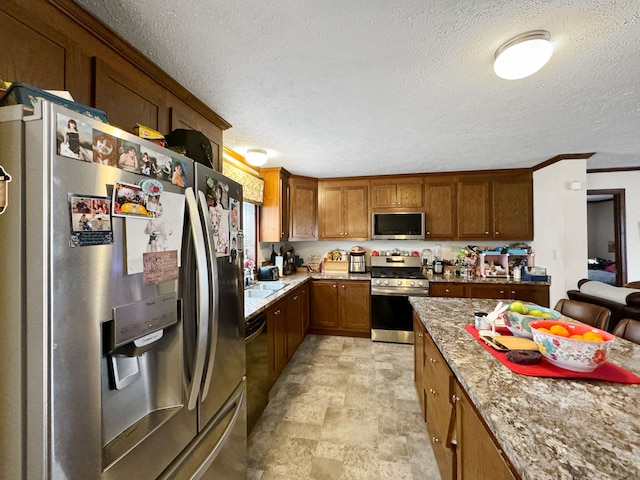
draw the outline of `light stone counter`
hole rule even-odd
[[[474,323],[473,315],[474,311],[492,311],[499,300],[423,297],[411,297],[410,301],[456,377],[467,393],[513,465],[523,479],[538,480],[613,480],[640,479],[640,385],[628,385],[595,381],[530,377],[512,373],[471,337],[464,327]],[[614,363],[640,375],[640,346],[617,338],[608,357]]]
[[[349,273],[296,273],[291,275],[286,275],[282,277],[274,283],[286,283],[287,286],[264,298],[245,298],[244,303],[245,317],[245,321],[266,310],[271,305],[302,284],[312,279],[317,280],[353,280],[370,281],[370,273],[363,273],[357,274]]]
[[[498,285],[502,284],[517,285],[550,285],[551,281],[516,281],[511,277],[483,277],[477,276],[471,279],[467,279],[466,277],[452,276],[448,278],[440,274],[435,274],[428,278],[430,283],[451,283],[474,284],[489,284]]]

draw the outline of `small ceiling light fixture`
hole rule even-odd
[[[509,80],[514,80],[524,78],[531,75],[539,70],[548,62],[552,55],[553,51],[553,46],[550,41],[550,32],[543,30],[535,30],[518,35],[507,41],[502,46],[498,48],[495,54],[494,71],[500,77]]]
[[[266,151],[262,149],[248,149],[246,153],[246,157],[245,158],[248,163],[253,166],[261,166],[265,164],[268,160],[268,155]]]

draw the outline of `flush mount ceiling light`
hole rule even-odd
[[[521,79],[533,74],[542,68],[549,60],[553,52],[553,46],[549,40],[550,36],[549,32],[542,30],[536,30],[521,34],[511,39],[498,48],[495,54],[494,71],[500,77],[509,80]]]
[[[268,155],[266,151],[262,149],[248,149],[245,158],[248,163],[253,166],[261,166],[265,164],[268,159]]]

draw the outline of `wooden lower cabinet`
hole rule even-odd
[[[426,421],[424,378],[424,368],[425,358],[424,339],[426,332],[422,323],[414,312],[413,317],[414,343],[414,384],[416,389],[416,393],[418,397],[422,415],[424,421]]]
[[[474,408],[466,393],[456,380],[454,388],[456,435],[456,461],[457,479],[492,480],[514,480],[518,478],[512,471],[496,443]]]
[[[426,424],[429,439],[443,480],[455,480],[455,452],[452,442],[454,413],[452,402],[452,398],[454,377],[441,354],[429,335],[424,334],[424,354],[425,358],[424,371],[424,381],[426,408]]]
[[[428,436],[442,480],[498,480],[519,479],[512,469],[462,387],[460,385],[418,316],[414,312],[414,340],[415,386],[425,418]]]
[[[307,285],[303,285],[294,290],[286,296],[269,307],[266,312],[268,339],[268,364],[269,380],[271,384],[275,382],[288,362],[304,339],[305,331],[305,317],[308,319]]]
[[[366,337],[370,336],[370,282],[366,281],[332,280],[312,280],[311,285],[311,309],[309,333]]]
[[[431,282],[429,285],[429,295],[439,297],[482,298],[520,300],[532,302],[545,307],[549,306],[549,285],[523,284],[518,284],[472,283],[444,282]]]
[[[287,363],[287,347],[286,330],[287,326],[284,312],[286,312],[286,299],[283,299],[269,307],[266,313],[267,319],[268,345],[268,362],[269,380],[272,385],[275,382]]]

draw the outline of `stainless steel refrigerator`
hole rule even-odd
[[[0,271],[3,277],[0,290],[0,479],[127,479],[246,478],[245,350],[242,287],[241,185],[179,154],[71,110],[43,101],[29,114],[19,105],[0,108]]]

